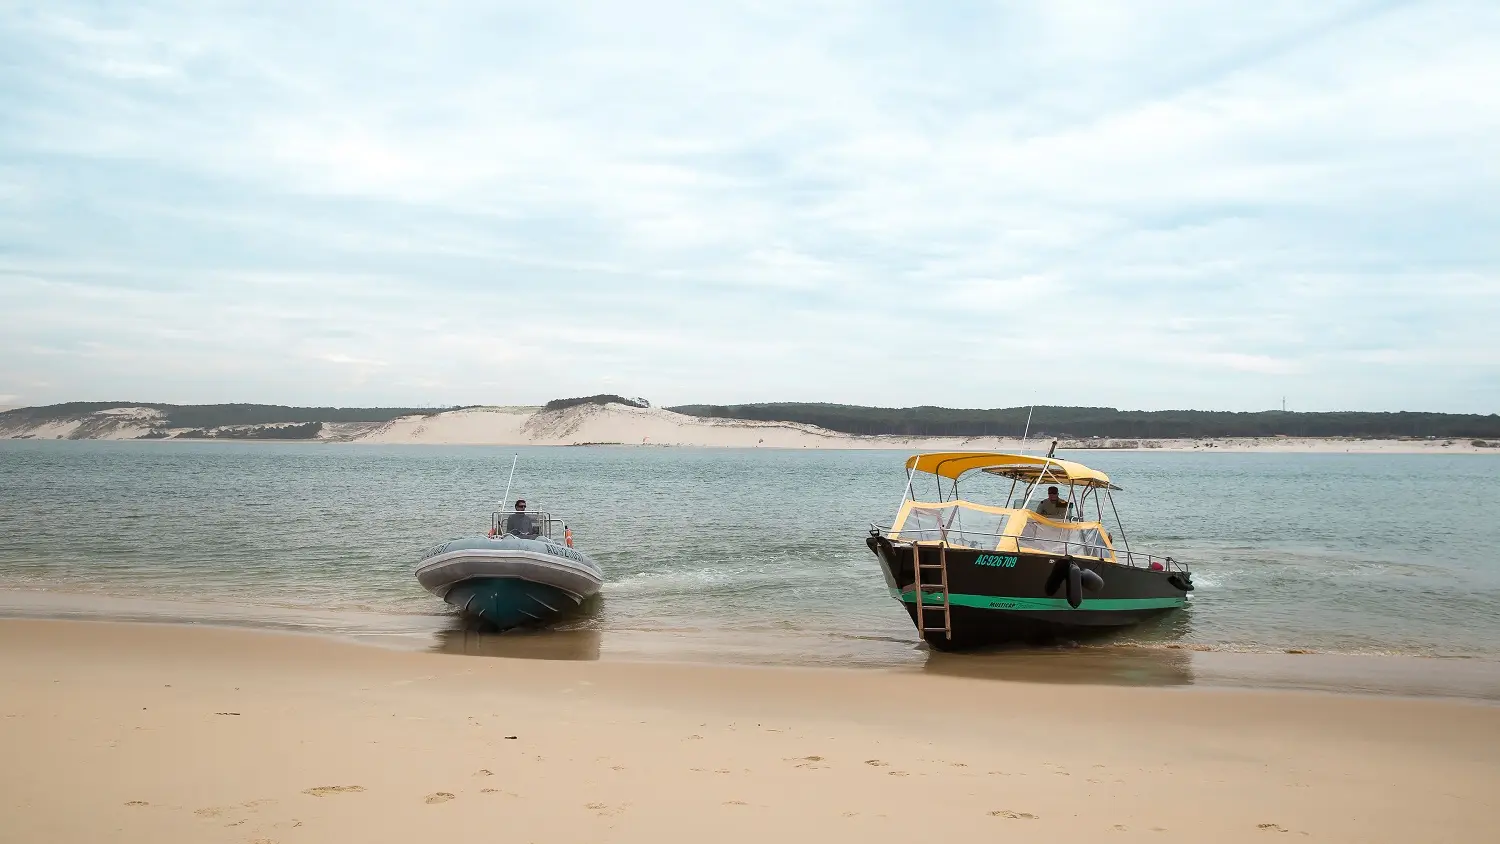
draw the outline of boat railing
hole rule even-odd
[[[1076,556],[1111,560],[1116,564],[1132,567],[1187,572],[1188,564],[1167,556],[1113,549],[1099,544],[1010,533],[998,534],[952,528],[929,528],[900,531],[900,541],[945,542],[950,547],[963,547],[985,551],[994,551],[1004,539],[1015,540],[1017,548],[1024,551],[1063,556]],[[871,523],[871,533],[888,537],[892,536],[892,528]],[[984,538],[988,544],[980,546],[964,540]]]
[[[492,513],[491,535],[496,536],[502,535],[505,531],[505,526],[509,516],[520,513],[531,516],[538,532],[538,536],[553,540],[554,525],[563,526],[562,520],[545,511],[518,511],[514,509],[498,510]]]

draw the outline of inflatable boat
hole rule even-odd
[[[424,589],[459,609],[462,614],[481,620],[501,630],[547,624],[598,592],[603,583],[601,566],[571,546],[571,532],[563,526],[564,542],[553,539],[554,526],[561,523],[548,514],[539,512],[528,513],[535,526],[535,535],[518,535],[504,530],[513,510],[493,513],[490,535],[448,541],[431,548],[418,563],[415,574]]]

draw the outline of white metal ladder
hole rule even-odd
[[[937,564],[923,563],[921,557],[921,545],[913,543],[915,606],[916,625],[924,640],[928,633],[942,632],[948,640],[952,639],[949,590],[946,563],[946,554],[947,542],[943,540],[939,545],[939,560]],[[925,601],[925,595],[930,592],[939,592],[942,597],[941,607],[935,604],[928,606]],[[937,612],[941,614],[942,626],[928,626],[926,614]],[[934,570],[939,572],[939,583],[924,583],[922,573]]]

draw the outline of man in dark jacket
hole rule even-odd
[[[1070,502],[1060,498],[1058,486],[1049,486],[1048,495],[1037,507],[1038,514],[1054,519],[1067,520],[1069,509],[1072,506]]]
[[[521,538],[534,539],[539,535],[535,518],[526,512],[527,505],[525,499],[518,499],[515,503],[515,512],[508,516],[505,523],[505,532]]]

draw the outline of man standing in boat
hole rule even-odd
[[[1059,488],[1051,485],[1048,489],[1048,496],[1040,502],[1037,508],[1037,513],[1045,517],[1057,519],[1067,519],[1069,510],[1072,506],[1071,502],[1061,499],[1059,495]]]
[[[539,534],[533,517],[525,511],[527,506],[525,499],[518,499],[515,503],[515,512],[508,516],[505,523],[505,532],[526,539],[536,539]]]

